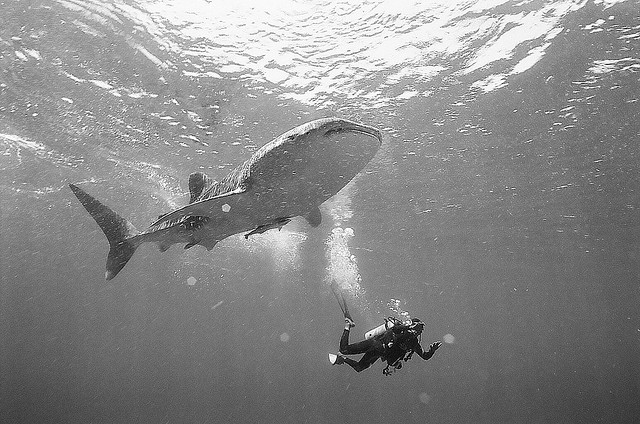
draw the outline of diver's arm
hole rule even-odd
[[[415,349],[415,353],[417,353],[422,359],[427,360],[431,358],[434,354],[437,349],[441,346],[441,342],[439,341],[431,344],[428,351],[425,352],[420,345],[421,344],[417,344],[417,346]]]

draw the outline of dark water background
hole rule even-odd
[[[0,1],[0,230],[0,423],[157,423],[161,422],[362,423],[633,423],[640,417],[639,153],[640,129],[640,5],[637,1],[575,2],[468,2],[464,3],[326,2],[223,3],[34,1]],[[313,230],[302,220],[247,241],[240,235],[224,241],[211,251],[175,247],[163,254],[149,244],[142,247],[116,280],[103,281],[107,241],[66,185],[76,182],[142,229],[158,215],[186,202],[186,178],[198,169],[218,179],[270,139],[300,123],[331,114],[382,127],[386,136],[384,147],[360,176],[323,209],[324,224]],[[389,378],[382,375],[380,363],[362,373],[327,364],[326,353],[336,351],[343,321],[327,284],[333,276],[353,285],[352,307],[360,334],[378,324],[394,304],[427,322],[423,345],[450,336],[428,363],[415,358]],[[542,28],[542,32],[506,47],[516,37]]]

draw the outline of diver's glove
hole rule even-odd
[[[429,353],[433,354],[441,345],[442,343],[439,341],[431,344],[429,348]]]

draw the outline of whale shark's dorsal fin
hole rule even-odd
[[[189,183],[190,199],[189,204],[194,203],[201,195],[204,191],[213,185],[216,181],[212,179],[205,174],[201,172],[194,172],[189,175]]]

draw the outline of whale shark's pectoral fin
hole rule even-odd
[[[245,239],[248,239],[250,235],[259,234],[266,232],[267,230],[276,228],[280,231],[284,225],[288,224],[292,219],[288,217],[282,217],[284,218],[279,218],[267,224],[261,225],[257,227],[253,230],[245,235]]]
[[[194,172],[189,175],[189,182],[188,182],[190,194],[190,199],[189,204],[194,203],[202,194],[206,190],[216,183],[216,181],[212,179],[205,174],[201,172]]]
[[[317,227],[321,224],[322,220],[322,216],[319,208],[317,207],[316,207],[303,216],[312,227]]]
[[[214,247],[220,240],[219,240],[212,238],[208,238],[200,241],[197,243],[204,247],[209,251],[213,249]]]

